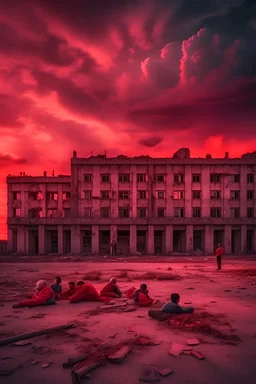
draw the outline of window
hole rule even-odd
[[[200,218],[201,216],[201,208],[197,207],[194,207],[193,210],[193,217],[196,218]]]
[[[71,215],[71,209],[69,208],[64,208],[63,211],[64,217],[70,217]]]
[[[196,183],[200,183],[201,181],[201,175],[199,174],[193,174],[192,177],[192,182]]]
[[[138,199],[146,199],[147,195],[147,191],[141,190],[143,191],[138,191]]]
[[[71,192],[63,192],[63,200],[70,200],[71,196]]]
[[[211,208],[211,212],[209,213],[211,213],[211,217],[213,218],[217,218],[221,217],[221,208]]]
[[[182,174],[174,174],[174,182],[177,183],[184,183],[184,175]]]
[[[184,208],[180,208],[176,207],[174,209],[174,217],[176,217],[183,218],[184,216]]]
[[[253,183],[254,181],[254,174],[247,174],[247,183]]]
[[[184,191],[174,191],[173,194],[173,199],[178,200],[184,199]]]
[[[254,208],[251,207],[247,208],[247,216],[248,218],[252,218],[253,216],[253,209]]]
[[[42,200],[42,193],[40,192],[28,192],[28,196],[30,200]]]
[[[211,200],[219,200],[220,198],[220,191],[212,191],[211,190],[210,195]]]
[[[119,208],[119,217],[122,218],[129,218],[130,214],[130,209],[128,208]]]
[[[146,174],[137,174],[137,182],[146,182]]]
[[[252,190],[247,190],[247,198],[248,200],[252,200],[254,197],[254,191]]]
[[[240,216],[240,208],[231,208],[230,211],[230,217],[233,218],[239,218]]]
[[[127,174],[119,174],[119,182],[130,182],[130,175],[129,173]]]
[[[213,183],[219,183],[220,181],[220,174],[211,174],[210,177],[210,181]]]
[[[58,200],[58,193],[56,192],[47,192],[47,200],[56,200],[54,201]]]
[[[48,209],[47,212],[47,217],[57,217],[59,216],[58,211],[57,209]],[[34,217],[38,217],[36,216],[31,216]],[[34,210],[29,210],[32,211]]]
[[[101,210],[101,217],[104,218],[109,218],[110,214],[110,210],[109,207],[102,207]]]
[[[165,197],[165,192],[163,191],[157,191],[157,198],[160,199],[164,199]]]
[[[155,180],[155,182],[165,182],[165,175],[163,174],[156,174],[154,178]]]
[[[158,208],[157,211],[157,217],[161,218],[165,217],[165,208]]]
[[[101,191],[101,198],[104,199],[109,199],[110,197],[110,191]]]
[[[230,199],[233,200],[239,200],[240,198],[240,191],[230,191]]]
[[[147,216],[147,212],[146,208],[138,208],[138,217],[142,218],[146,218]]]
[[[240,175],[238,174],[234,174],[230,176],[230,181],[233,183],[239,183],[240,181]]]
[[[84,182],[91,183],[92,181],[92,174],[84,174]]]
[[[91,216],[91,208],[86,207],[85,209],[84,207],[84,217],[90,218]]]
[[[20,200],[20,192],[12,192],[12,200]]]
[[[13,216],[14,218],[18,218],[21,217],[21,209],[19,208],[14,208],[13,211]]]
[[[101,177],[101,182],[105,183],[109,183],[110,181],[110,175],[108,174],[102,174]]]
[[[200,199],[201,197],[201,191],[195,190],[193,190],[192,193],[193,199]]]
[[[41,208],[37,209],[36,208],[34,209],[30,209],[28,212],[28,216],[31,218],[37,218],[42,217],[42,210]],[[55,210],[51,210],[49,211],[54,211],[55,217],[57,216],[57,212],[58,212],[56,208]],[[52,217],[54,216],[49,216],[49,212],[48,214],[48,217]]]
[[[84,199],[89,200],[93,199],[92,198],[92,191],[90,190],[85,190],[84,193]]]
[[[124,199],[129,199],[129,191],[119,191],[119,199],[123,200]]]

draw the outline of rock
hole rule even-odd
[[[194,290],[194,288],[193,287],[189,287],[189,288],[186,289],[188,290]]]
[[[163,377],[170,375],[170,374],[174,372],[170,369],[168,368],[164,368],[166,369],[158,370],[158,373]]]
[[[120,349],[108,356],[108,359],[114,363],[118,363],[122,361],[129,352],[131,350],[131,346],[124,346],[120,348]]]
[[[200,360],[203,360],[204,358],[204,356],[199,352],[195,350],[192,350],[192,355],[196,357]]]
[[[155,382],[159,382],[160,380],[159,373],[158,375],[157,367],[153,365],[147,365],[149,366],[144,365],[142,368],[141,373],[139,379],[141,381],[154,383]]]
[[[184,348],[184,345],[174,343],[173,342],[169,351],[169,354],[174,356],[177,357],[181,354]]]
[[[188,346],[192,346],[199,345],[200,344],[199,340],[195,338],[190,338],[192,339],[187,339],[187,344]]]
[[[186,355],[191,355],[192,354],[192,350],[183,350],[182,353]]]
[[[43,368],[47,368],[52,364],[48,363],[45,363],[40,366]]]
[[[145,316],[143,315],[138,315],[135,317],[141,318],[145,318]]]
[[[138,310],[137,309],[137,307],[135,306],[129,306],[122,311],[124,312],[130,312]]]
[[[32,360],[31,365],[35,365],[39,363],[39,361],[33,361]]]

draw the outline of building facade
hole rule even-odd
[[[160,254],[166,255],[191,253],[199,250],[207,254],[213,254],[218,242],[223,245],[226,254],[252,253],[256,251],[256,154],[245,155],[241,158],[229,159],[227,153],[224,159],[204,158],[190,158],[188,149],[181,149],[171,158],[152,158],[147,156],[133,157],[119,156],[115,158],[100,156],[79,159],[75,151],[71,160],[71,176],[47,176],[33,177],[24,175],[7,177],[8,195],[8,250],[12,253],[18,252],[24,254],[108,254],[111,240],[117,241],[117,254],[127,255],[139,253],[147,255]]]

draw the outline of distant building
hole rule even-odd
[[[24,175],[7,177],[8,193],[8,250],[13,253],[18,252],[24,254],[105,254],[109,252],[111,239],[117,241],[117,254],[133,254],[137,252],[148,255],[178,253],[182,254],[198,250],[212,255],[219,241],[223,244],[226,254],[232,254],[256,252],[256,158],[254,154],[248,154],[241,158],[229,159],[227,152],[224,158],[190,158],[189,149],[181,149],[171,158],[153,158],[146,156],[133,157],[119,156],[112,158],[101,156],[85,158],[77,158],[75,150],[71,162],[71,176],[41,176],[33,177]]]

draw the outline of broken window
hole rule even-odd
[[[63,212],[64,217],[70,217],[71,215],[71,209],[69,208],[65,208],[64,207]]]
[[[147,195],[147,191],[141,190],[143,191],[138,191],[138,199],[146,199]]]
[[[147,216],[147,209],[145,208],[138,208],[138,217],[142,218],[146,218]]]
[[[90,190],[85,190],[84,193],[84,199],[89,200],[93,199],[92,198],[92,191]]]
[[[90,218],[91,216],[91,208],[86,207],[85,209],[84,207],[84,217]]]
[[[254,181],[254,174],[247,174],[247,183],[253,183]]]
[[[29,193],[28,191],[28,196],[30,200],[42,200],[43,196],[42,198],[42,193],[40,192],[34,192],[30,191]]]
[[[165,192],[163,191],[157,191],[157,198],[160,199],[164,199],[165,197]]]
[[[122,218],[129,218],[130,216],[130,209],[128,208],[119,208],[119,217]]]
[[[58,200],[58,193],[56,192],[47,192],[47,200],[56,200],[54,201]]]
[[[130,175],[129,173],[127,174],[119,174],[119,182],[130,182]]]
[[[32,208],[34,209],[30,209],[28,212],[28,216],[31,218],[37,218],[42,217],[42,208]]]
[[[201,175],[199,174],[193,174],[192,177],[192,182],[196,183],[200,183],[201,181]]]
[[[125,199],[129,199],[129,191],[119,191],[119,199],[122,199],[120,200]]]
[[[210,177],[210,182],[213,183],[219,183],[220,181],[221,175],[219,174],[211,174]]]
[[[230,217],[233,218],[239,218],[240,216],[240,208],[231,208],[230,211]]]
[[[70,200],[71,196],[71,192],[63,192],[63,200]]]
[[[238,174],[234,174],[230,176],[230,181],[233,183],[239,183],[240,181],[240,175]]]
[[[92,174],[84,174],[84,182],[91,183],[92,181]]]
[[[252,218],[253,216],[253,209],[254,208],[251,207],[247,208],[247,216],[248,218]]]
[[[184,208],[180,208],[176,207],[174,209],[174,217],[178,217],[183,218],[184,216]]]
[[[104,218],[109,218],[110,216],[110,211],[109,207],[102,207],[101,210],[101,217]]]
[[[104,199],[109,199],[110,197],[110,191],[101,191],[101,198]]]
[[[48,209],[47,212],[47,217],[57,217],[59,216],[58,211],[57,209]]]
[[[137,182],[146,182],[146,174],[137,174]]]
[[[20,218],[21,216],[21,209],[19,208],[13,208],[13,217],[16,218]]]
[[[173,199],[178,200],[184,199],[184,191],[174,191],[173,194]]]
[[[196,218],[200,218],[201,216],[201,208],[199,207],[194,207],[193,210],[193,217]]]
[[[12,192],[12,200],[20,200],[21,196],[20,198],[20,192]]]
[[[101,182],[105,183],[109,183],[110,181],[110,174],[102,174],[101,177]]]
[[[182,174],[174,174],[174,183],[184,183],[184,175]]]
[[[209,213],[211,213],[211,217],[213,218],[217,218],[221,217],[221,208],[211,208],[211,212]]]
[[[239,200],[240,198],[240,191],[230,191],[230,199],[235,200]]]
[[[210,196],[211,200],[219,200],[221,195],[220,192],[221,191],[215,190],[214,190],[210,192]]]
[[[155,178],[155,182],[165,182],[165,175],[163,174],[156,174],[154,180]]]
[[[247,190],[247,198],[248,200],[252,200],[254,197],[254,191],[252,190]]]
[[[192,193],[193,199],[200,199],[201,197],[201,191],[199,190],[193,190]]]
[[[157,211],[157,217],[161,218],[165,217],[165,208],[158,208]]]

